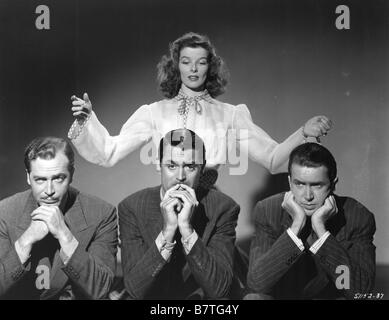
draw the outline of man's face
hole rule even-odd
[[[165,192],[169,189],[177,184],[184,184],[194,189],[197,187],[202,172],[202,156],[201,152],[190,149],[183,150],[179,147],[173,147],[169,145],[164,146],[162,163],[161,164],[161,180],[163,191]]]
[[[63,152],[57,152],[55,158],[47,160],[39,158],[31,161],[31,172],[27,174],[27,181],[31,188],[33,196],[39,205],[50,206],[60,206],[64,200],[71,182],[72,178],[68,168],[68,160]]]
[[[296,164],[292,164],[291,169],[291,174],[289,177],[289,182],[290,188],[294,196],[295,200],[304,210],[307,216],[311,216],[317,209],[323,205],[325,200],[332,190],[331,183],[328,176],[328,170],[325,166],[315,167],[307,167]]]

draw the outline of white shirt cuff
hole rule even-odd
[[[30,253],[29,253],[22,249],[18,241],[19,240],[17,240],[14,245],[15,245],[15,250],[22,264],[24,264],[30,257]]]
[[[161,231],[155,241],[156,247],[157,245],[158,250],[162,256],[165,261],[168,261],[170,258],[174,247],[176,243],[176,241],[172,242],[168,242],[165,238],[162,232],[163,231]]]
[[[181,241],[183,245],[184,251],[185,251],[186,255],[188,255],[198,238],[198,233],[197,235],[196,231],[193,231],[192,234],[185,239],[181,238]]]
[[[298,238],[289,227],[287,230],[288,235],[291,237],[291,238],[301,251],[304,251],[304,246],[301,240],[301,239]]]
[[[329,230],[328,232],[327,230],[318,240],[313,243],[309,250],[314,254],[318,253],[317,252],[324,243],[330,234]]]
[[[75,237],[73,236],[72,240],[67,244],[62,246],[60,250],[60,257],[64,264],[64,265],[68,265],[67,264],[75,251],[76,251],[77,248],[79,243]]]

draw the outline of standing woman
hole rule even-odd
[[[75,120],[68,135],[81,156],[93,163],[108,167],[112,166],[135,150],[152,141],[157,149],[160,140],[167,132],[179,128],[187,128],[197,133],[204,140],[206,151],[206,169],[209,186],[216,182],[218,165],[225,163],[228,148],[232,146],[240,147],[241,154],[248,154],[252,160],[262,165],[272,173],[285,172],[289,153],[309,137],[319,138],[330,130],[333,123],[325,116],[316,116],[312,118],[281,143],[277,143],[263,130],[253,123],[249,110],[244,103],[236,106],[214,99],[224,92],[227,81],[223,61],[217,54],[214,47],[206,36],[188,32],[170,44],[170,51],[168,55],[164,55],[158,65],[158,73],[159,87],[166,99],[139,107],[126,122],[117,136],[111,136],[98,119],[87,94],[83,94],[83,99],[72,96],[72,109]],[[237,131],[236,141],[230,141],[228,130]]]

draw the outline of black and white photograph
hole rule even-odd
[[[389,2],[382,0],[274,0],[134,0],[128,1],[110,0],[0,0],[0,300],[153,300],[146,311],[150,316],[167,315],[227,314],[238,317],[243,300],[355,300],[387,300],[389,296],[389,143]],[[169,307],[172,300],[215,300],[197,307]]]

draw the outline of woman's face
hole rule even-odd
[[[190,47],[186,47],[181,50],[179,60],[179,68],[181,80],[184,85],[188,88],[195,91],[200,91],[204,89],[204,86],[207,75],[209,65],[208,64],[208,51],[201,47],[192,48]]]

